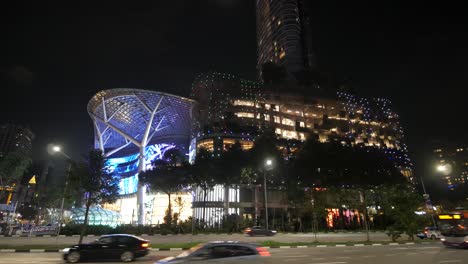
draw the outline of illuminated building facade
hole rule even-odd
[[[167,207],[167,198],[157,193],[146,195],[145,186],[138,181],[138,173],[150,168],[152,161],[161,157],[167,149],[176,148],[187,154],[191,133],[192,112],[196,105],[193,100],[161,92],[135,89],[112,89],[98,92],[88,103],[88,113],[93,121],[95,133],[95,148],[101,150],[106,158],[110,172],[118,174],[121,178],[120,186],[122,197],[114,204],[108,205],[104,208],[119,212],[122,216],[122,223],[155,224],[162,223],[165,207]],[[184,194],[182,199],[192,201],[192,194]],[[165,205],[164,209],[158,208],[163,204]]]
[[[433,159],[434,167],[432,171],[434,171],[437,177],[442,177],[446,183],[448,189],[452,190],[463,189],[468,190],[468,147],[463,145],[448,146],[446,145],[444,146],[439,146],[433,150]],[[464,197],[468,198],[466,192]]]
[[[296,0],[256,0],[256,6],[257,54],[257,65],[258,75],[261,76],[261,68],[264,63],[271,62],[284,66],[289,74],[293,74],[304,71],[307,69],[314,69],[316,66],[315,57],[311,47],[310,20],[308,13],[308,1]]]
[[[341,91],[334,97],[314,97],[263,90],[258,83],[246,81],[229,74],[217,73],[199,74],[192,87],[192,98],[199,102],[199,112],[196,132],[191,144],[193,150],[203,148],[218,156],[237,140],[245,151],[253,146],[253,139],[266,130],[274,131],[278,140],[277,147],[282,150],[285,157],[293,156],[306,139],[311,138],[323,143],[335,141],[345,146],[363,148],[371,148],[385,154],[409,181],[413,181],[411,161],[408,156],[403,130],[399,122],[399,117],[391,108],[391,102],[383,98],[365,98]],[[254,190],[236,187],[227,188],[218,185],[214,190],[208,193],[210,216],[216,214],[213,212],[236,213],[242,215],[255,215],[261,205],[262,197],[258,189]],[[194,206],[196,217],[201,214],[202,195],[198,189],[195,196]],[[269,203],[270,208],[286,208],[286,204],[281,202],[280,193],[268,197],[277,197],[279,201]],[[232,206],[228,209],[225,201],[239,205],[239,207]]]

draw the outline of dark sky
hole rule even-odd
[[[251,79],[255,78],[256,49],[254,1],[212,0],[208,1],[153,1],[149,4],[127,1],[123,4],[114,1],[112,5],[80,1],[71,5],[66,1],[59,5],[37,0],[35,4],[18,2],[15,6],[5,5],[1,9],[2,30],[2,46],[0,60],[1,88],[0,121],[28,124],[38,136],[34,146],[36,158],[46,154],[45,143],[52,141],[63,142],[69,155],[79,155],[92,146],[93,130],[86,109],[87,101],[99,90],[113,88],[137,88],[158,90],[186,96],[197,73],[209,70],[229,72]],[[312,17],[315,49],[320,69],[349,79],[352,87],[361,95],[389,97],[394,103],[394,107],[400,114],[410,148],[417,164],[419,152],[433,139],[454,140],[467,140],[467,109],[468,59],[467,22],[463,7],[441,2],[430,6],[427,2],[420,5],[398,4],[358,5],[353,1],[315,1]]]

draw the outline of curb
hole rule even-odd
[[[410,242],[406,242],[402,243],[385,243],[363,244],[356,244],[348,245],[344,244],[326,245],[310,245],[288,246],[263,246],[263,248],[271,249],[302,248],[313,248],[336,247],[353,247],[376,246],[384,246],[407,245],[414,245],[420,243]],[[55,249],[0,249],[0,253],[43,253],[56,252],[60,252],[63,250]],[[150,251],[178,251],[187,250],[190,248],[151,248]]]
[[[182,235],[193,236],[202,235],[200,236],[207,235],[220,235],[224,236],[229,235],[241,235],[244,233],[240,232],[239,233],[235,232],[237,233],[196,233],[192,234],[190,233],[180,234],[182,233],[176,234],[167,233],[159,234],[141,234],[136,236],[178,236]],[[58,235],[34,235],[24,234],[18,235],[14,234],[16,235],[0,235],[0,237],[55,237]],[[309,232],[280,232],[277,234],[292,235],[290,234],[301,235],[308,235],[315,234],[315,233]],[[358,232],[335,232],[321,233],[317,233],[318,234],[361,234],[365,232],[356,231]],[[59,237],[77,237],[80,235],[59,235]],[[101,236],[99,235],[90,235],[92,234],[84,236],[92,237],[97,236]]]

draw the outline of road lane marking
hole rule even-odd
[[[461,260],[448,260],[444,261],[440,261],[437,263],[450,263],[461,262]]]
[[[382,246],[382,244],[378,243],[374,243],[376,244],[372,244],[372,246]]]
[[[342,244],[337,244],[336,247],[346,247],[346,245]]]
[[[327,247],[327,245],[317,245],[317,247]]]
[[[399,254],[387,254],[384,256],[394,256]]]
[[[344,257],[337,257],[337,259],[350,259],[351,257],[346,256]]]
[[[375,255],[369,255],[365,256],[363,256],[361,257],[367,258],[378,257]]]
[[[349,262],[322,262],[320,263],[309,263],[312,264],[344,264]]]

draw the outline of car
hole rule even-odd
[[[425,227],[423,232],[417,234],[417,238],[418,236],[421,240],[422,239],[428,238],[433,240],[435,239],[439,239],[441,238],[441,234],[440,230],[436,227]]]
[[[236,242],[237,241],[215,241],[208,243],[198,245],[186,251],[175,257],[169,257],[162,259],[154,264],[158,264],[193,263],[191,262],[200,263],[221,263],[225,264],[232,263],[264,263],[265,259],[271,255],[268,249],[252,244]]]
[[[248,235],[251,236],[263,235],[264,236],[272,236],[276,235],[277,231],[275,230],[273,230],[267,229],[261,226],[251,226],[253,227],[245,228],[243,232]]]
[[[112,235],[106,235],[101,237],[93,242],[75,245],[62,250],[64,260],[71,263],[75,263],[84,260],[102,260],[119,259],[124,262],[129,262],[134,260],[135,258],[142,257],[148,254],[150,245],[149,241],[133,235],[123,234],[116,234]]]

